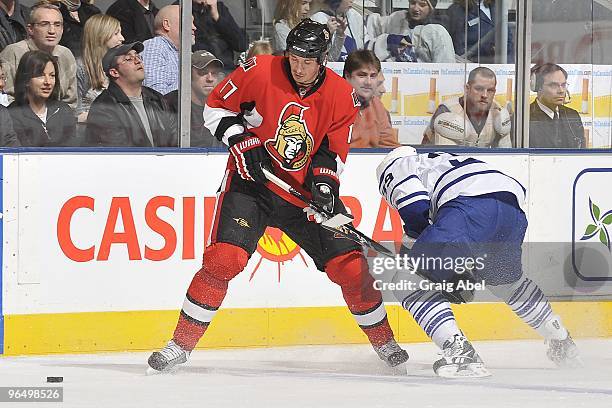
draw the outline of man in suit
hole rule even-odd
[[[540,65],[536,65],[531,71],[531,86],[533,91],[537,92],[536,100],[530,105],[529,147],[536,148],[582,148],[586,147],[583,125],[579,113],[575,110],[566,106],[569,94],[567,88],[567,72],[557,64],[547,63]]]

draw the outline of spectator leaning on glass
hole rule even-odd
[[[204,123],[203,111],[208,97],[217,84],[223,79],[223,63],[212,54],[207,51],[195,51],[191,57],[191,122],[190,147],[225,147],[225,145],[214,137]],[[178,114],[178,106],[179,92],[176,90],[171,92],[164,97],[173,113]]]
[[[529,141],[529,147],[536,148],[586,148],[583,125],[579,113],[575,110],[564,105],[572,100],[568,90],[567,73],[560,65],[549,63],[537,65],[531,69],[531,90],[538,93],[536,99],[530,106]]]
[[[154,36],[154,19],[159,10],[151,0],[117,0],[107,9],[106,14],[113,16],[120,21],[122,33],[127,43],[138,41],[142,42]]]
[[[109,49],[103,58],[102,63],[103,69],[109,79],[109,85],[92,104],[89,112],[86,134],[88,144],[96,146],[177,147],[177,130],[176,115],[172,114],[162,95],[155,91],[142,85],[144,78],[144,66],[138,53],[143,51],[143,44],[139,42],[125,44]]]
[[[399,147],[397,137],[391,126],[389,114],[379,98],[374,95],[379,85],[379,76],[381,69],[380,62],[373,52],[366,50],[359,50],[350,54],[345,62],[343,76],[354,88],[360,103],[359,111],[352,129],[350,145],[351,148],[386,147]]]
[[[274,38],[274,50],[284,52],[286,48],[286,38],[291,29],[297,25],[302,20],[308,17],[312,0],[283,0],[277,2],[273,20]]]
[[[0,61],[6,76],[6,92],[12,97],[14,93],[15,74],[21,57],[28,51],[37,50],[44,51],[56,57],[59,70],[57,73],[60,80],[59,99],[64,102],[68,103],[71,107],[76,108],[77,95],[76,64],[75,58],[69,49],[58,44],[62,36],[63,30],[63,21],[62,16],[57,6],[47,3],[40,3],[32,7],[28,27],[29,39],[8,45],[0,54]]]
[[[447,10],[448,21],[445,25],[451,35],[456,53],[464,57],[470,61],[481,63],[495,63],[495,0],[454,0],[453,4]],[[508,29],[507,51],[508,63],[514,63],[514,53],[512,35],[512,31]],[[466,15],[466,5],[468,10]]]
[[[359,12],[352,8],[354,0],[324,0],[326,8],[314,14],[311,18],[313,20],[327,25],[332,35],[332,42],[328,57],[330,61],[345,61],[348,55],[352,52],[361,49],[363,49],[369,38],[364,31],[363,17]]]
[[[20,4],[18,0],[0,0],[0,52],[8,45],[26,39],[27,35],[26,25],[30,12],[29,8]]]
[[[481,147],[512,147],[511,136],[511,118],[507,109],[496,102],[494,98],[496,91],[496,77],[493,71],[485,67],[477,67],[469,73],[463,97],[453,98],[440,104],[433,115],[429,125],[424,132],[423,144],[472,146]]]
[[[15,100],[9,107],[14,129],[20,144],[24,146],[48,147],[55,146],[70,146],[74,143],[76,128],[76,120],[74,112],[67,104],[58,100],[59,89],[61,82],[57,77],[58,66],[52,55],[42,51],[27,51],[20,60],[15,79]]]
[[[431,17],[434,12],[438,0],[409,0],[409,10],[397,11],[388,16],[381,16],[377,13],[371,14],[367,21],[367,30],[372,39],[366,47],[374,51],[380,61],[453,63],[456,59],[452,39],[447,31],[441,24],[433,23]]]
[[[179,88],[179,60],[180,38],[180,7],[177,5],[170,5],[161,8],[155,19],[155,37],[144,42],[144,50],[141,55],[145,67],[145,76],[144,85],[155,90],[164,95]],[[192,25],[192,45],[194,41],[195,26]]]
[[[82,57],[77,58],[77,74],[78,96],[77,110],[78,122],[86,122],[88,114],[91,104],[100,93],[108,87],[108,79],[102,67],[102,59],[108,50],[123,43],[124,39],[122,35],[119,21],[113,17],[105,14],[99,14],[91,17],[85,24],[83,32],[82,49]]]
[[[102,13],[101,11],[87,0],[83,1],[79,0],[61,0],[59,7],[63,17],[64,24],[63,33],[60,44],[68,48],[77,59],[81,54],[81,43],[83,35],[84,26],[89,18],[94,15]]]
[[[248,41],[244,30],[239,27],[226,6],[222,2],[215,0],[193,0],[192,13],[196,29],[195,36],[195,45],[191,48],[194,50],[207,50],[213,54],[222,61],[226,70],[230,71],[235,68],[234,59],[234,52],[243,52],[247,50],[248,46]],[[173,4],[179,4],[178,0]]]

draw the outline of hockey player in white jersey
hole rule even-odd
[[[468,280],[485,281],[486,289],[505,302],[522,320],[545,338],[549,345],[547,353],[549,359],[560,366],[580,366],[577,348],[569,333],[555,314],[541,289],[523,273],[521,264],[522,244],[527,226],[524,210],[526,190],[518,181],[478,159],[445,153],[418,154],[414,148],[405,146],[397,148],[387,155],[377,168],[379,190],[389,204],[398,210],[403,222],[411,256],[450,258],[467,257],[485,259],[479,264],[474,264],[471,272],[458,274],[456,268],[433,262],[427,269],[419,268],[419,273],[435,283],[459,282]],[[402,305],[442,351],[443,357],[433,364],[434,371],[441,377],[482,377],[490,375],[474,348],[458,327],[449,302],[462,303],[472,299],[469,291],[419,290],[413,291],[393,291]],[[407,277],[408,271],[399,271],[394,278],[395,283]]]

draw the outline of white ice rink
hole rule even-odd
[[[431,364],[436,357],[436,348],[430,343],[404,345],[410,355],[407,376],[396,376],[383,365],[369,346],[319,346],[253,349],[196,350],[188,364],[175,373],[163,375],[145,376],[147,353],[130,353],[0,358],[0,386],[34,386],[61,385],[64,389],[64,403],[0,403],[0,408],[4,406],[27,407],[162,407],[166,408],[253,407],[276,408],[329,407],[372,408],[379,407],[423,408],[430,407],[450,408],[555,407],[612,408],[612,339],[577,339],[585,367],[577,370],[558,370],[545,357],[546,346],[540,341],[516,341],[474,342],[475,346],[493,374],[491,378],[467,380],[447,380],[436,377],[431,370]],[[63,384],[46,384],[46,376],[64,376]]]

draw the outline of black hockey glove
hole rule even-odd
[[[336,172],[330,169],[322,167],[313,169],[312,183],[310,189],[312,196],[312,200],[329,213],[336,214],[340,212],[341,205],[338,204],[339,198],[340,185]],[[304,209],[309,221],[314,221],[320,223],[326,220],[313,207]]]
[[[315,168],[313,171],[313,175],[311,189],[312,197],[313,201],[320,205],[328,212],[334,214],[338,213],[340,206],[338,205],[339,197],[339,181],[335,171],[327,168]]]
[[[236,168],[241,178],[245,180],[261,183],[265,183],[267,180],[262,170],[262,165],[271,170],[271,160],[260,139],[252,133],[247,133],[229,137],[229,150],[234,160]]]

